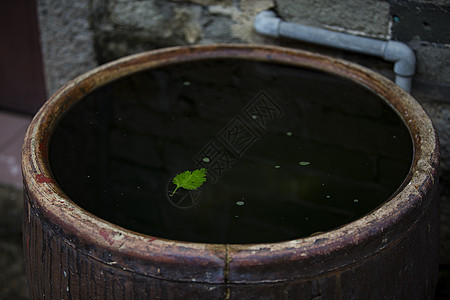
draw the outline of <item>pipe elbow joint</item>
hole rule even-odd
[[[255,17],[254,26],[255,30],[259,33],[265,35],[275,37],[279,37],[279,28],[281,21],[276,15],[273,11],[262,11]]]
[[[400,42],[394,41],[388,41],[385,48],[384,53],[384,59],[388,61],[395,62],[394,67],[394,72],[398,75],[406,77],[410,77],[414,75],[415,71],[416,61],[416,57],[412,49],[405,44]]]

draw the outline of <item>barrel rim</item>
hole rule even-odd
[[[258,269],[262,264],[279,265],[281,260],[288,258],[292,262],[306,262],[322,257],[330,258],[362,244],[370,237],[375,237],[381,242],[380,247],[387,247],[401,237],[399,232],[384,242],[381,235],[391,231],[394,224],[401,223],[410,212],[409,208],[429,205],[430,200],[423,196],[432,192],[437,182],[439,159],[439,149],[437,135],[430,119],[417,101],[391,81],[369,69],[341,59],[305,51],[274,46],[231,44],[180,46],[149,51],[128,56],[100,66],[81,75],[66,84],[49,99],[34,117],[25,136],[22,152],[22,168],[25,188],[33,202],[45,218],[54,222],[66,233],[78,236],[87,243],[93,243],[100,248],[115,254],[118,262],[115,266],[127,269],[127,264],[121,257],[131,255],[144,262],[157,262],[162,266],[179,265],[179,260],[183,261],[182,269],[195,265],[214,266],[223,271],[220,276],[201,275],[197,281],[212,282],[234,281],[232,272],[239,273],[239,266]],[[375,92],[387,101],[402,117],[411,134],[414,146],[414,157],[410,172],[396,194],[375,210],[359,219],[319,235],[283,242],[255,244],[210,244],[176,241],[153,237],[128,230],[101,219],[79,207],[68,198],[53,179],[48,160],[48,143],[53,129],[58,123],[58,118],[82,97],[94,89],[121,77],[146,69],[196,60],[213,58],[238,58],[280,63],[319,70],[349,79]],[[178,272],[167,276],[171,279],[191,281],[189,273]],[[150,271],[142,270],[147,276],[163,277],[155,269]],[[90,256],[106,263],[97,253],[86,253]],[[276,274],[264,280],[281,280]],[[417,219],[423,212],[417,210]]]

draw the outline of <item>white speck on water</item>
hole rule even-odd
[[[119,116],[118,121],[122,121],[122,118],[120,117]]]
[[[287,137],[288,136],[292,136],[294,134],[291,132],[286,132]]]
[[[183,84],[185,86],[190,86],[191,84],[192,83],[188,81],[184,81]]]
[[[307,217],[305,217],[305,220],[309,220],[309,218]]]
[[[278,165],[275,165],[274,168],[276,169],[278,169],[282,166]]]
[[[207,157],[205,157],[201,160],[203,160],[203,162],[209,163],[210,161],[211,160]]]
[[[300,160],[299,165],[303,166],[307,166],[311,164],[310,162],[305,161],[301,161]]]
[[[238,201],[235,203],[239,206],[243,206],[245,204],[244,201]]]
[[[327,200],[328,199],[332,197],[330,195],[326,195]]]
[[[358,203],[360,201],[358,199],[354,199],[353,202]]]
[[[137,186],[137,189],[140,189],[140,186]]]
[[[257,116],[255,115],[250,116],[253,118],[251,119],[257,119]]]
[[[89,179],[90,179],[90,175],[85,176]]]

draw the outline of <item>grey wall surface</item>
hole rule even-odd
[[[38,4],[42,45],[48,94],[52,94],[66,82],[98,65],[129,54],[157,48],[180,45],[219,43],[256,43],[285,46],[309,50],[344,58],[367,66],[388,77],[393,78],[392,65],[379,59],[316,46],[289,40],[264,37],[254,31],[253,22],[257,12],[272,8],[282,20],[384,40],[397,40],[408,44],[417,55],[417,67],[413,82],[412,94],[424,107],[431,117],[438,132],[441,144],[441,168],[442,262],[450,264],[450,65],[450,17],[450,0],[412,1],[402,0],[378,1],[356,0],[333,1],[279,0],[184,0],[96,0],[62,1],[39,0]]]

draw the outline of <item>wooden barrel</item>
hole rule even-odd
[[[408,94],[389,80],[370,70],[346,61],[312,53],[277,47],[250,45],[209,45],[162,49],[129,56],[99,67],[69,82],[50,98],[33,119],[23,143],[22,161],[25,195],[23,226],[23,240],[29,289],[33,299],[432,299],[437,281],[439,230],[438,201],[437,197],[439,153],[437,136],[430,120],[420,105]],[[380,206],[358,219],[332,230],[288,241],[246,244],[187,242],[138,233],[104,220],[82,208],[70,199],[54,177],[49,160],[49,143],[63,116],[81,99],[94,90],[125,76],[145,70],[212,58],[221,58],[271,62],[319,71],[350,80],[372,91],[387,102],[401,116],[411,135],[414,153],[409,173],[396,192]]]

